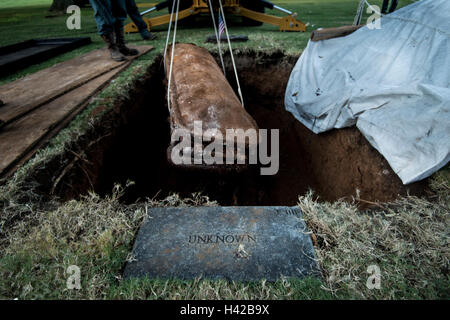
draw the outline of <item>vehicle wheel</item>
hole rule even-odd
[[[84,7],[89,4],[89,0],[74,0],[73,3],[78,6],[80,7]]]
[[[191,16],[184,19],[178,21],[178,25],[189,26],[191,26],[195,24],[195,16]],[[184,10],[192,6],[193,2],[192,0],[180,0],[179,8],[179,12],[180,11]],[[168,11],[169,9],[169,14],[172,13],[173,1],[170,5],[169,3]],[[175,5],[176,7],[176,2]]]
[[[244,8],[254,11],[263,13],[266,11],[265,10],[264,6],[257,2],[252,0],[241,0],[240,3]],[[246,17],[242,17],[242,19],[243,25],[248,26],[260,26],[264,23],[250,19]]]

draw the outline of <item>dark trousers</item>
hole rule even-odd
[[[101,35],[109,34],[115,30],[121,30],[123,27],[128,14],[140,31],[146,30],[147,26],[141,16],[134,0],[89,0],[94,10],[94,17],[97,25],[98,33]]]
[[[389,0],[384,0],[382,6],[381,13],[385,13],[384,14],[388,13],[387,9],[388,11]],[[398,4],[398,0],[392,0],[391,5],[389,9],[389,13],[393,12],[396,8]]]
[[[125,0],[89,0],[93,8],[94,12],[94,16],[97,26],[98,33],[101,35],[111,34],[116,28],[123,28],[123,23],[126,18],[127,13],[126,12]]]
[[[141,16],[138,8],[135,2],[135,0],[125,0],[126,6],[126,10],[131,19],[135,24],[140,32],[142,33],[142,32],[147,30],[147,25]]]

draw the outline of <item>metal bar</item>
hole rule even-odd
[[[167,0],[168,1],[161,2],[159,3],[155,6],[149,9],[142,12],[141,15],[142,16],[146,14],[150,13],[156,10],[159,11],[167,7],[168,8],[171,1]]]
[[[276,5],[273,5],[273,8],[284,13],[291,15],[292,13],[292,12],[288,10],[283,8]]]
[[[139,14],[142,16],[152,12],[158,9],[157,8],[156,6],[151,8],[147,10],[146,10]]]
[[[288,10],[274,4],[269,1],[265,0],[259,0],[259,3],[263,5],[266,8],[270,8],[268,9],[274,10],[274,9],[290,15],[292,15],[292,12]]]

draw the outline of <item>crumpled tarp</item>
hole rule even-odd
[[[315,42],[310,41],[292,71],[285,95],[285,108],[314,133],[356,125],[372,146],[386,158],[392,168],[405,184],[423,179],[444,166],[450,158],[450,0],[422,0],[381,18],[381,29],[370,29],[366,26],[345,37]]]

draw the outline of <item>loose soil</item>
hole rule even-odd
[[[65,159],[61,158],[48,167],[38,178],[42,185],[41,191],[47,194],[53,193],[64,200],[76,198],[92,189],[103,196],[111,192],[116,181],[124,185],[128,179],[136,183],[128,188],[124,198],[124,202],[134,202],[147,197],[161,199],[172,193],[188,196],[194,192],[202,192],[223,205],[295,205],[299,196],[313,189],[321,200],[332,201],[343,198],[350,201],[354,196],[369,202],[377,201],[386,202],[408,193],[418,195],[423,193],[428,182],[424,181],[404,186],[381,155],[370,145],[355,127],[332,131],[317,135],[312,133],[284,109],[284,92],[291,71],[298,58],[285,56],[280,52],[266,54],[251,52],[235,56],[246,108],[260,128],[280,129],[280,171],[274,176],[261,176],[257,165],[244,172],[219,172],[181,168],[169,164],[166,153],[170,140],[169,115],[165,100],[164,72],[160,56],[151,66],[146,77],[136,84],[129,94],[129,99],[115,105],[112,111],[105,114],[100,124],[75,143]],[[225,56],[228,80],[236,90],[229,56]],[[92,114],[100,113],[104,108],[99,107]]]

